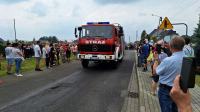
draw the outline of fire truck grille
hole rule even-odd
[[[110,51],[114,52],[115,48],[114,46],[108,45],[100,45],[95,44],[91,45],[79,45],[78,47],[79,51],[90,52],[112,52]]]

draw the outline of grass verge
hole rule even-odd
[[[31,71],[35,69],[35,59],[33,58],[29,58],[31,59],[26,59],[26,60],[22,62],[21,71],[22,74],[26,72]],[[0,70],[0,77],[5,76],[7,75],[6,70],[7,63],[6,60],[1,60],[0,63],[1,63]],[[44,59],[41,59],[40,66],[41,68],[45,67],[45,63]],[[75,60],[77,58],[73,55],[70,56],[71,60]],[[12,69],[12,73],[15,73],[15,65],[13,65]],[[61,62],[61,57],[60,59],[60,64]]]
[[[22,73],[36,69],[35,68],[35,62],[34,58],[29,58],[31,59],[26,59],[26,60],[22,62],[21,69],[21,73]],[[6,70],[7,63],[6,60],[4,60],[1,62],[0,77],[5,76],[7,75]],[[40,65],[42,67],[46,66],[45,65],[43,60],[41,60]],[[15,73],[15,65],[13,65],[12,69],[12,73]]]
[[[200,74],[198,75],[196,75],[195,82],[199,87],[200,85]]]

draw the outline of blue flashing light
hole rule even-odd
[[[99,23],[96,22],[87,22],[88,25],[97,24]]]
[[[110,24],[110,22],[87,22],[88,25],[97,24]]]
[[[98,22],[98,24],[111,24],[108,22]]]

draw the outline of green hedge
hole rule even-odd
[[[2,53],[4,57],[5,55],[5,49],[4,51],[5,47],[2,42],[1,44],[0,42],[0,56]]]

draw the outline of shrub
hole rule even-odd
[[[2,44],[4,43],[0,43],[0,55],[6,56],[5,55],[5,51],[4,48],[5,50],[5,45]]]

